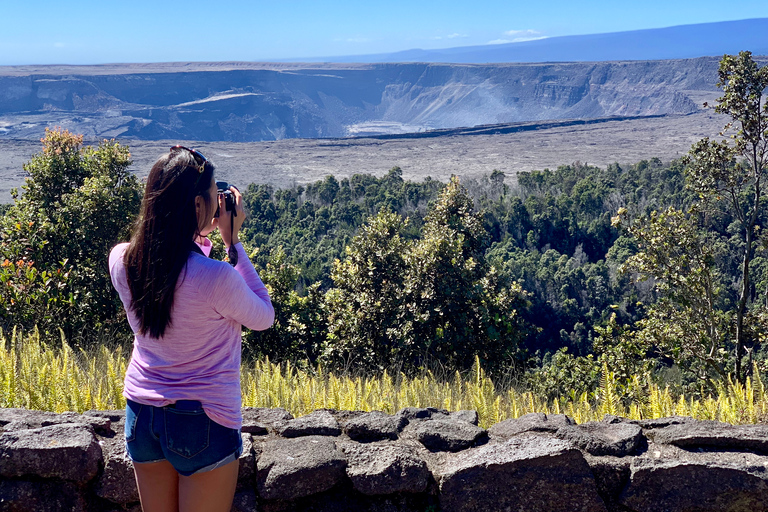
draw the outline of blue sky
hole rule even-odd
[[[622,31],[696,23],[768,17],[767,1],[649,0],[641,2],[550,0],[543,1],[491,0],[390,0],[385,2],[369,0],[339,1],[215,1],[137,0],[121,2],[82,0],[71,2],[43,0],[28,2],[21,0],[0,0],[0,65],[35,64],[85,64],[127,62],[206,61],[253,61],[325,56],[386,53],[415,48],[430,49],[485,44],[542,37]]]

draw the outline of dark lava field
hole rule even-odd
[[[421,180],[428,176],[445,182],[452,174],[464,177],[482,176],[497,169],[507,174],[507,184],[513,184],[516,172],[555,167],[577,161],[602,166],[615,162],[625,164],[655,157],[667,161],[684,155],[693,143],[705,136],[716,137],[726,120],[709,109],[694,114],[624,119],[541,123],[522,123],[464,130],[447,130],[438,136],[417,135],[382,138],[299,139],[257,142],[199,142],[175,140],[147,141],[117,138],[130,147],[134,163],[132,169],[140,176],[146,176],[153,161],[173,144],[181,143],[198,148],[217,164],[217,177],[235,184],[266,183],[279,187],[316,181],[330,174],[340,178],[357,173],[368,173],[381,176],[394,166],[402,167],[404,179]],[[0,202],[11,202],[10,188],[21,186],[26,175],[22,165],[41,148],[39,140],[0,139]]]

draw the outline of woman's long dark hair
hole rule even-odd
[[[190,151],[185,150],[172,152],[159,158],[152,168],[148,176],[140,214],[124,259],[128,282],[132,297],[131,307],[140,321],[139,333],[160,339],[171,322],[170,313],[172,308],[177,280],[188,259],[195,236],[200,234],[194,198],[201,196],[205,200],[206,208],[213,208],[216,198],[209,197],[214,167],[210,162],[205,162],[202,174]]]

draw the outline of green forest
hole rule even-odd
[[[361,174],[284,189],[259,184],[241,185],[248,215],[240,238],[271,294],[276,313],[275,326],[264,332],[242,332],[245,357],[287,362],[309,371],[318,366],[351,375],[418,375],[429,370],[438,376],[470,371],[476,359],[496,382],[551,398],[596,392],[607,367],[615,375],[619,397],[631,399],[638,381],[666,385],[684,395],[701,396],[716,391],[719,382],[743,381],[753,372],[768,372],[768,353],[762,344],[768,332],[768,234],[765,184],[768,149],[768,111],[762,94],[768,85],[768,67],[758,68],[748,51],[722,59],[718,79],[723,94],[714,109],[732,119],[720,139],[699,141],[684,158],[667,163],[652,157],[630,165],[616,163],[604,168],[576,163],[509,176],[497,170],[479,178],[407,181],[397,166],[381,177]],[[141,200],[142,184],[130,171],[130,148],[113,140],[86,147],[81,137],[60,129],[47,131],[40,152],[24,166],[29,176],[21,191],[13,191],[13,203],[0,209],[0,328],[37,330],[51,344],[63,337],[84,349],[104,344],[130,346],[131,334],[107,271],[107,254],[113,245],[127,239]],[[216,258],[225,258],[221,242],[213,235]]]

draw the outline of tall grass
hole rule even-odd
[[[674,396],[667,387],[643,383],[636,379],[633,383],[635,400],[626,404],[619,399],[616,381],[612,372],[604,365],[600,390],[594,395],[572,393],[550,402],[529,392],[519,392],[514,389],[498,389],[477,362],[469,378],[457,373],[450,379],[437,379],[429,372],[418,378],[387,374],[366,378],[350,378],[326,373],[321,366],[310,373],[288,364],[275,364],[265,359],[242,368],[243,405],[258,407],[283,407],[298,417],[319,408],[395,412],[404,406],[435,407],[451,410],[477,409],[482,427],[532,412],[567,414],[579,423],[601,419],[607,414],[642,419],[677,415],[717,420],[735,424],[755,423],[768,416],[768,399],[765,387],[758,373],[744,384],[729,381],[720,384],[717,395],[699,399]],[[57,412],[123,408],[122,383],[128,360],[123,350],[111,351],[104,347],[92,353],[73,350],[63,338],[57,348],[42,343],[37,332],[23,334],[14,330],[9,336],[0,331],[0,407],[19,407]]]
[[[0,330],[0,407],[16,407],[57,412],[72,411],[82,412],[89,409],[116,409],[125,407],[125,400],[122,396],[123,380],[128,361],[122,351],[111,352],[105,346],[93,353],[72,350],[62,335],[60,346],[54,349],[42,342],[37,331],[24,335],[14,329],[9,338]]]

